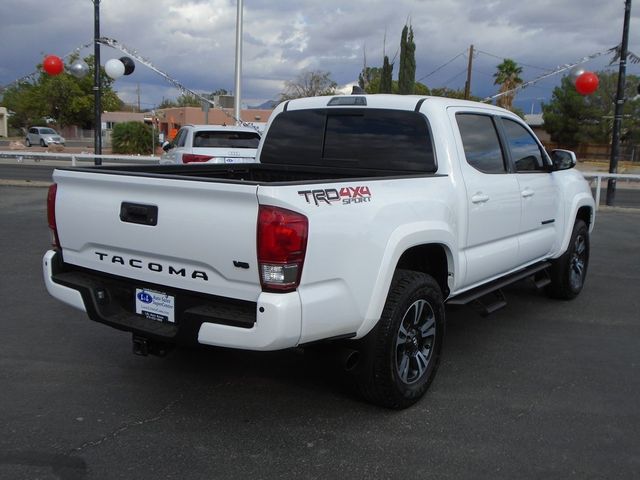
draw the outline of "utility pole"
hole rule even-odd
[[[94,154],[98,155],[102,155],[101,120],[101,101],[100,50],[100,46],[99,42],[100,34],[99,9],[100,0],[93,0],[94,8],[94,88],[93,86],[94,94]],[[94,157],[94,165],[101,165],[101,158]]]
[[[243,18],[242,20],[243,12],[243,0],[237,0],[237,10],[236,33],[236,46],[235,69],[235,84],[234,107],[234,116],[237,124],[241,124],[240,112],[241,94],[241,81],[242,59],[242,54]]]
[[[631,0],[625,0],[625,12],[622,41],[621,45],[617,91],[613,127],[611,152],[609,173],[613,174],[617,173],[618,162],[620,146],[620,133],[622,124],[623,110],[625,99],[626,65],[628,52],[628,46],[629,28],[631,8]],[[606,205],[611,206],[615,203],[616,178],[609,178],[607,186]]]
[[[470,98],[471,82],[472,65],[473,59],[474,46],[472,45],[471,44],[469,51],[467,78],[465,85],[464,98],[468,100]]]

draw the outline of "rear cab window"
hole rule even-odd
[[[413,111],[366,108],[342,108],[338,109],[316,109],[284,111],[276,117],[270,127],[261,152],[261,163],[331,166],[406,172],[435,173],[437,166],[429,126],[426,118],[423,114]]]
[[[257,149],[260,141],[260,135],[256,132],[228,131],[208,131],[195,131],[193,141],[193,147],[204,147],[215,148],[219,147],[234,148],[242,148]]]

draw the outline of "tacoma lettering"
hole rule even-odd
[[[206,272],[197,270],[188,271],[186,267],[179,267],[171,265],[165,265],[155,262],[151,262],[145,263],[143,260],[134,258],[127,258],[120,256],[96,251],[95,253],[100,261],[104,261],[112,263],[139,269],[146,269],[152,272],[159,273],[167,272],[170,275],[175,275],[183,277],[189,276],[193,279],[200,279],[204,281],[208,281],[208,276]]]

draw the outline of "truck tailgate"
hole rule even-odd
[[[148,176],[138,176],[67,170],[55,170],[53,178],[58,185],[56,201],[56,215],[59,237],[65,263],[141,281],[141,285],[149,283],[255,302],[260,292],[256,255],[256,223],[258,207],[255,185]]]

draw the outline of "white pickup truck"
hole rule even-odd
[[[256,164],[184,166],[128,166],[55,169],[48,199],[48,213],[54,248],[43,256],[44,279],[51,296],[86,312],[91,319],[132,333],[136,354],[159,353],[174,344],[194,343],[252,350],[277,350],[332,342],[350,350],[346,362],[366,400],[391,408],[404,408],[416,402],[426,391],[438,367],[445,329],[445,304],[474,303],[488,313],[505,303],[500,287],[529,276],[551,296],[570,300],[583,288],[589,259],[589,236],[594,224],[594,203],[589,187],[575,167],[575,154],[563,150],[547,153],[530,129],[514,113],[486,104],[444,98],[384,95],[352,95],[291,100],[279,105],[273,113],[259,147]]]

